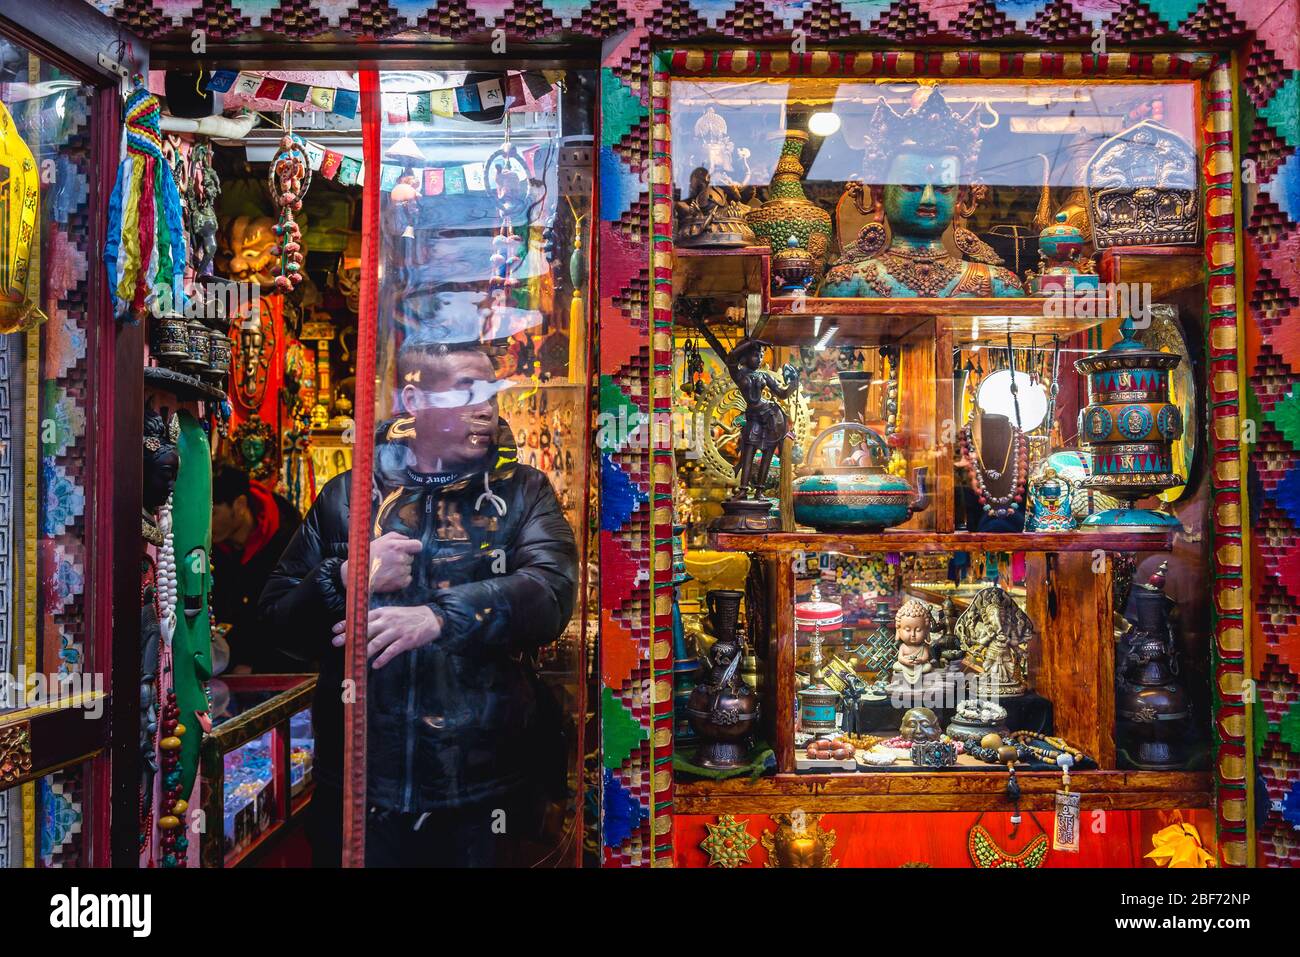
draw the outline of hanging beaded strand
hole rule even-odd
[[[903,439],[899,432],[898,420],[899,402],[899,349],[894,346],[881,347],[880,352],[886,368],[885,431],[886,444],[892,452],[886,468],[887,472],[901,477],[906,474],[906,462],[902,455],[901,448]]]
[[[518,282],[514,274],[523,261],[522,239],[515,232],[512,217],[516,207],[508,187],[498,176],[496,185],[491,184],[497,194],[498,224],[492,240],[493,252],[491,257],[492,273],[489,283],[489,291],[491,302],[491,328],[484,333],[483,339],[492,338],[499,334],[499,327],[510,295]],[[512,161],[518,162],[517,150],[511,140],[510,127],[510,115],[507,111],[503,121],[504,133],[499,160],[508,168]],[[498,160],[498,156],[494,154],[490,161]]]
[[[283,121],[284,134],[279,142],[279,149],[272,161],[269,174],[272,198],[280,210],[279,221],[271,228],[277,239],[277,245],[271,249],[271,254],[280,257],[280,271],[273,281],[276,291],[287,293],[296,288],[302,281],[303,258],[300,228],[293,215],[301,210],[303,198],[311,182],[310,161],[300,140],[293,135],[291,113],[286,106]]]
[[[185,825],[188,804],[180,792],[179,756],[181,740],[187,729],[179,722],[180,713],[175,693],[173,665],[173,640],[176,624],[178,592],[173,532],[173,495],[169,496],[159,515],[159,527],[163,535],[163,544],[159,552],[157,585],[162,646],[160,658],[160,690],[165,687],[165,693],[160,696],[159,735],[159,769],[162,776],[158,817],[160,866],[169,868],[186,867],[188,842]]]

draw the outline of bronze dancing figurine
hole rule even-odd
[[[739,439],[738,487],[732,498],[723,504],[724,515],[711,526],[718,530],[746,532],[763,532],[779,530],[779,519],[772,516],[769,502],[762,496],[776,449],[790,433],[790,421],[778,402],[765,396],[769,392],[781,400],[790,397],[798,387],[799,371],[792,363],[785,363],[780,380],[770,370],[762,368],[765,350],[771,344],[757,339],[744,339],[730,351],[726,349],[702,319],[698,324],[701,333],[725,364],[745,404],[745,421]]]

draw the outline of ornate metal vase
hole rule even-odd
[[[788,130],[769,189],[769,197],[763,205],[747,215],[748,223],[758,237],[770,245],[774,257],[787,248],[791,235],[797,239],[796,245],[809,253],[814,261],[816,274],[820,276],[832,231],[832,218],[830,213],[807,198],[802,183],[805,169],[800,160],[810,134],[801,130]]]
[[[1179,409],[1169,402],[1170,371],[1180,363],[1178,355],[1149,349],[1133,338],[1132,320],[1124,320],[1121,340],[1104,352],[1075,362],[1076,371],[1088,377],[1089,405],[1079,413],[1079,440],[1090,447],[1092,454],[1092,474],[1080,483],[1082,488],[1099,490],[1129,503],[1126,507],[1105,510],[1086,517],[1082,529],[1126,529],[1132,531],[1166,531],[1181,527],[1176,517],[1151,510],[1133,508],[1133,502],[1184,482],[1174,471],[1171,443],[1182,435],[1183,425]]]
[[[1177,650],[1169,618],[1171,601],[1164,592],[1165,563],[1147,583],[1134,587],[1125,615],[1135,627],[1122,644],[1116,703],[1117,731],[1120,744],[1136,768],[1156,770],[1180,768],[1186,764],[1182,744],[1190,718],[1189,701],[1186,691],[1176,679]]]
[[[701,742],[695,762],[703,767],[715,769],[731,769],[747,766],[753,728],[759,717],[759,698],[738,673],[743,654],[739,641],[733,639],[716,641],[712,649],[712,666],[709,678],[694,687],[688,698],[686,711],[690,724]]]
[[[817,262],[807,250],[799,246],[797,237],[792,235],[787,241],[787,245],[773,256],[771,267],[773,292],[794,295],[809,288],[817,278],[818,270]]]

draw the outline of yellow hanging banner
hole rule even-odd
[[[39,208],[39,172],[32,152],[18,133],[16,126],[4,103],[0,101],[0,334],[34,328],[47,318],[28,295],[33,243],[39,240],[38,216]]]

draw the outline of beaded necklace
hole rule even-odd
[[[1021,852],[1013,854],[1002,850],[978,820],[968,833],[967,846],[972,864],[978,868],[998,868],[1021,869],[1038,868],[1042,866],[1049,850],[1049,843],[1045,833],[1040,832]]]
[[[164,537],[158,560],[158,587],[159,615],[162,643],[160,658],[160,690],[165,687],[159,714],[159,766],[162,777],[158,815],[160,866],[166,868],[182,868],[187,866],[186,851],[188,847],[185,824],[188,805],[180,791],[179,755],[182,739],[187,729],[179,722],[180,713],[174,689],[173,654],[173,639],[176,625],[178,591],[173,532],[173,494],[169,496],[159,514],[159,527]]]

